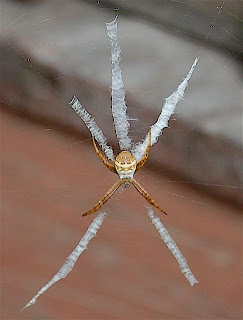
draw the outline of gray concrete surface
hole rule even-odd
[[[125,85],[128,93],[145,108],[153,109],[159,113],[163,104],[164,99],[174,91],[188,71],[196,56],[200,56],[200,61],[194,74],[184,100],[179,105],[177,111],[177,119],[185,120],[213,135],[219,135],[240,144],[242,137],[242,82],[237,61],[223,54],[208,48],[207,43],[201,44],[192,42],[180,35],[176,36],[134,18],[119,16],[119,27],[120,43],[122,50],[122,68]],[[109,44],[104,23],[114,18],[117,12],[106,10],[99,10],[99,6],[86,4],[81,1],[53,1],[51,5],[48,1],[22,6],[18,6],[13,2],[4,3],[2,21],[4,38],[19,45],[39,61],[54,65],[66,73],[75,74],[106,87],[110,87],[110,59]],[[25,14],[20,22],[12,23],[22,15],[21,14]]]

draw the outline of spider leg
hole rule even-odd
[[[98,203],[96,203],[94,207],[82,215],[85,216],[89,215],[95,212],[107,202],[108,200],[117,190],[124,182],[120,179],[105,193],[105,194],[100,200]]]
[[[131,181],[134,186],[141,195],[151,204],[163,213],[167,215],[167,213],[161,208],[160,208],[159,204],[155,202],[144,188],[134,179],[131,180]]]
[[[96,152],[99,157],[103,162],[106,167],[111,171],[114,173],[117,173],[115,168],[114,164],[109,163],[109,162],[102,154],[99,150],[95,141],[94,137],[92,135],[93,144]]]
[[[147,160],[149,155],[150,150],[152,145],[151,138],[151,129],[150,127],[149,134],[149,143],[146,149],[146,151],[143,158],[139,161],[141,162],[138,162],[136,169],[136,171],[140,170],[143,167]]]

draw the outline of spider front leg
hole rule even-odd
[[[150,127],[149,134],[149,143],[146,149],[146,151],[143,158],[140,161],[137,165],[136,170],[137,171],[141,169],[143,167],[147,160],[149,155],[150,150],[152,145],[151,136],[151,129]]]
[[[155,202],[144,188],[134,179],[131,180],[131,181],[134,186],[143,197],[151,204],[163,213],[167,215],[167,213],[160,207],[158,203]]]
[[[115,168],[114,164],[109,163],[109,162],[102,154],[99,150],[96,144],[94,137],[92,135],[93,144],[96,152],[99,157],[103,162],[106,167],[111,171],[114,173],[117,173]]]
[[[96,203],[94,207],[87,212],[82,215],[85,216],[86,216],[91,214],[95,212],[106,203],[109,199],[117,190],[124,182],[120,179],[105,193],[105,194],[100,200],[98,203]]]

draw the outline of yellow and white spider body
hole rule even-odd
[[[149,137],[149,143],[143,158],[137,163],[135,156],[131,152],[127,151],[123,151],[119,153],[115,160],[115,162],[111,163],[102,154],[99,150],[96,144],[94,137],[93,138],[93,144],[97,154],[103,162],[108,169],[114,173],[118,174],[120,178],[105,194],[95,205],[92,209],[83,214],[83,217],[89,215],[95,212],[106,203],[111,196],[116,192],[121,185],[128,187],[132,184],[143,197],[151,204],[165,214],[167,213],[162,209],[160,207],[151,197],[148,193],[133,177],[135,172],[141,169],[147,160],[151,146],[151,130],[150,128]]]
[[[136,158],[128,151],[123,151],[119,153],[115,160],[115,168],[121,180],[122,179],[132,179],[134,174],[136,170],[137,164]],[[124,184],[129,187],[130,183],[129,183]]]

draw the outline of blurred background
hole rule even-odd
[[[0,77],[1,128],[1,278],[2,284],[1,319],[217,319],[239,319],[243,318],[242,301],[243,296],[242,277],[242,189],[243,185],[242,148],[243,3],[239,0],[186,0],[182,1],[166,0],[99,0],[7,1],[1,0]],[[135,143],[143,139],[150,125],[156,121],[165,100],[186,76],[196,56],[200,58],[184,97],[159,141],[153,146],[146,167],[135,176],[169,215],[160,217],[186,258],[199,283],[192,288],[181,273],[176,261],[160,238],[146,213],[146,201],[132,188],[117,193],[102,209],[109,214],[98,234],[80,258],[70,275],[45,293],[31,308],[18,312],[59,269],[85,232],[94,217],[81,218],[81,214],[91,208],[118,178],[105,168],[93,149],[89,131],[68,104],[74,94],[94,117],[116,152],[119,152],[112,122],[110,88],[111,83],[110,46],[104,23],[112,20],[118,15],[119,40],[122,52],[121,65],[131,126],[131,135]]]

